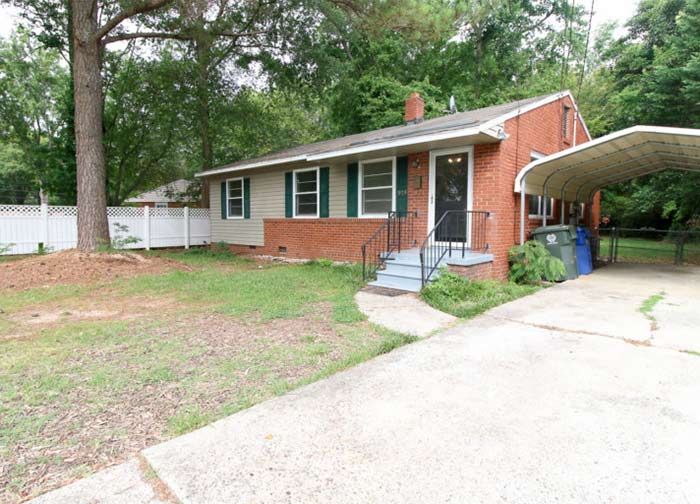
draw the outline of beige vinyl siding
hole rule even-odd
[[[329,173],[329,217],[334,218],[338,218],[347,217],[347,165],[331,165]]]
[[[285,174],[293,168],[272,168],[245,171],[210,178],[208,182],[210,187],[211,229],[212,242],[224,241],[231,244],[264,246],[264,218],[285,218]],[[225,179],[239,177],[250,177],[250,197],[251,215],[250,219],[221,219],[221,204],[220,185]],[[345,165],[330,166],[329,179],[329,217],[346,217],[347,174]]]
[[[213,242],[224,241],[231,244],[264,246],[264,218],[277,218],[284,217],[284,176],[285,170],[275,169],[262,169],[235,173],[214,178],[209,181],[210,185],[211,233]],[[250,177],[250,219],[221,219],[221,202],[220,185],[226,178]]]

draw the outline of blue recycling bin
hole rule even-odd
[[[576,232],[577,236],[576,241],[576,254],[578,265],[579,275],[585,275],[590,274],[593,270],[591,247],[591,239],[592,235],[587,228],[577,227]]]

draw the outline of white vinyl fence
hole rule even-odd
[[[203,245],[210,242],[210,230],[209,209],[192,208],[108,207],[108,216],[111,239],[133,237],[139,240],[134,243],[130,243],[123,248],[138,249],[146,249],[162,247],[183,247],[187,248],[191,245]],[[25,205],[0,205],[0,251],[11,244],[11,248],[5,254],[27,254],[36,253],[41,242],[50,252],[77,247],[77,208],[73,206]]]

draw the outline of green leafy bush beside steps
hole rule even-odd
[[[493,280],[479,281],[466,278],[442,268],[437,280],[425,286],[421,292],[421,296],[428,304],[437,309],[462,318],[471,318],[491,308],[529,294],[539,290],[538,286],[517,285],[513,283],[504,283]]]
[[[520,246],[515,246],[510,249],[509,256],[510,265],[509,279],[514,282],[520,284],[537,284],[544,280],[549,281],[559,281],[566,277],[566,271],[564,263],[559,259],[552,256],[543,244],[535,240],[531,240]]]

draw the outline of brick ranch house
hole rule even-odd
[[[404,262],[414,291],[422,276],[409,268],[416,265],[419,247],[425,244],[426,261],[434,260],[430,252],[444,245],[455,250],[449,265],[472,277],[507,278],[508,249],[519,241],[520,196],[513,191],[517,174],[530,161],[583,143],[592,139],[569,91],[423,120],[423,100],[416,92],[406,100],[405,124],[296,147],[205,171],[197,176],[204,177],[210,197],[212,242],[224,241],[237,252],[305,259],[324,258],[362,262],[365,244],[365,258],[369,263],[386,256],[387,248],[394,250],[395,269]],[[551,200],[545,206],[540,195],[528,195],[528,232],[542,224],[544,209],[551,223],[575,221],[596,226],[598,221],[599,194],[590,209],[580,203]],[[384,285],[401,287],[400,278],[384,277]],[[403,248],[397,257],[397,241]],[[560,216],[561,208],[571,215]]]

